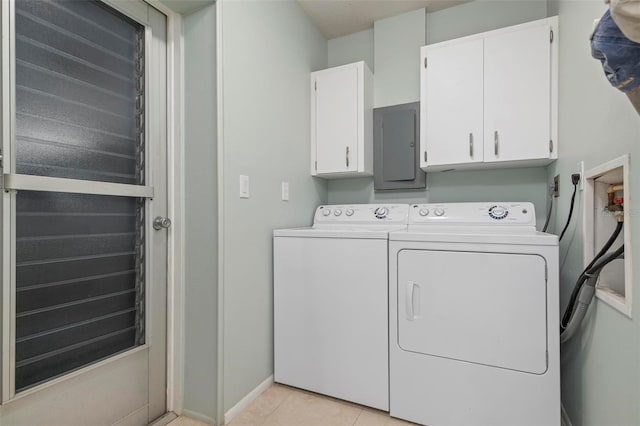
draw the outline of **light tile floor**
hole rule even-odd
[[[228,426],[373,426],[400,426],[413,424],[390,417],[387,413],[340,400],[277,384],[274,384],[262,394],[230,422]],[[172,426],[204,426],[204,423],[181,417],[168,424]]]
[[[181,416],[176,419],[170,422],[167,426],[211,426],[206,423],[193,419],[183,416]]]

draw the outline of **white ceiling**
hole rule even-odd
[[[428,12],[439,10],[470,1],[471,0],[298,0],[303,9],[328,40],[363,30],[373,27],[373,21],[397,15],[417,9],[426,8]]]

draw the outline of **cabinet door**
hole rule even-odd
[[[454,44],[423,49],[426,54],[426,69],[424,55],[422,61],[421,96],[422,113],[421,140],[421,167],[452,164],[483,162],[483,40],[477,39]]]
[[[357,169],[358,113],[358,67],[340,67],[315,74],[315,123],[317,174],[353,171]]]
[[[484,162],[550,158],[551,88],[551,62],[550,25],[542,25],[486,37],[484,46],[485,108],[485,145]]]

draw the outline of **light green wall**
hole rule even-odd
[[[427,175],[427,190],[373,192],[373,178],[329,180],[328,202],[334,203],[374,202],[394,200],[401,202],[445,202],[468,201],[532,201],[535,205],[539,223],[544,220],[547,196],[547,176],[544,168],[506,170],[436,173]],[[533,0],[503,0],[497,1],[477,0],[473,2],[425,15],[427,41],[435,42],[546,17],[547,6],[545,1]],[[373,74],[377,94],[382,93],[392,94],[397,90],[404,94],[397,102],[408,102],[411,92],[414,100],[419,100],[419,50],[414,51],[416,60],[412,60],[406,44],[399,42],[411,33],[416,40],[425,33],[424,20],[420,20],[420,10],[380,21],[374,25],[375,53],[376,70],[384,66],[395,68],[399,50],[403,59],[399,61],[405,68],[405,73],[414,77],[378,80],[378,73]],[[369,51],[362,51],[362,43],[353,42],[366,36],[362,31],[359,36],[354,35],[331,40],[328,46],[330,59],[338,51],[343,64],[365,59]]]
[[[337,38],[328,41],[328,67],[333,67],[348,64],[354,62],[353,56],[353,52],[357,51],[359,55],[357,61],[364,60],[372,72],[375,72],[374,53],[374,33],[373,29],[369,29],[363,31]]]
[[[216,84],[216,16],[215,5],[210,5],[184,18],[185,126],[185,141],[184,145],[185,165],[185,289],[184,409],[186,413],[212,422],[216,415],[217,366],[217,286],[218,282],[217,223],[218,199],[217,189]]]
[[[327,42],[295,1],[223,1],[217,3],[222,6],[222,85],[220,94],[223,100],[223,205],[224,343],[224,412],[230,408],[273,373],[273,334],[272,231],[277,228],[310,225],[315,207],[326,201],[326,182],[310,177],[310,72],[327,68]],[[250,175],[250,199],[238,198],[240,174]],[[290,202],[280,201],[280,181],[290,182]]]
[[[426,42],[425,36],[426,14],[425,9],[420,9],[374,22],[374,52],[375,68],[374,91],[374,107],[381,107],[419,101],[420,74],[420,49]]]
[[[563,226],[568,210],[571,184],[570,177],[578,161],[585,160],[587,169],[627,153],[631,154],[631,182],[635,184],[632,188],[625,188],[627,202],[640,200],[640,187],[636,172],[640,167],[640,119],[624,95],[611,87],[604,76],[600,63],[590,57],[589,39],[594,19],[599,18],[607,8],[600,0],[586,1],[563,0],[550,2],[549,9],[558,11],[560,24],[559,137],[560,143],[559,160],[548,169],[549,178],[557,173],[561,174],[561,195],[556,213],[556,232]],[[562,350],[562,399],[574,426],[640,425],[640,324],[637,318],[640,307],[640,290],[634,284],[634,320],[629,319],[600,301],[595,302],[581,333]],[[561,301],[564,308],[574,282],[583,266],[582,199],[581,193],[577,201],[576,219],[561,244]],[[640,277],[640,254],[636,245],[640,238],[640,216],[632,213],[631,218],[633,250],[632,259],[634,277]]]
[[[545,0],[475,0],[469,3],[432,13],[427,14],[427,42],[430,44],[513,25],[547,17],[547,5]]]

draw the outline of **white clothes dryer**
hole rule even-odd
[[[274,230],[274,378],[277,382],[388,411],[388,235],[390,231],[406,229],[409,205],[334,205],[317,207],[312,228]]]
[[[530,203],[453,203],[411,205],[408,230],[389,233],[390,289],[390,412],[392,416],[431,426],[461,425],[492,426],[558,426],[560,422],[559,301],[558,236],[536,232],[534,206]]]

